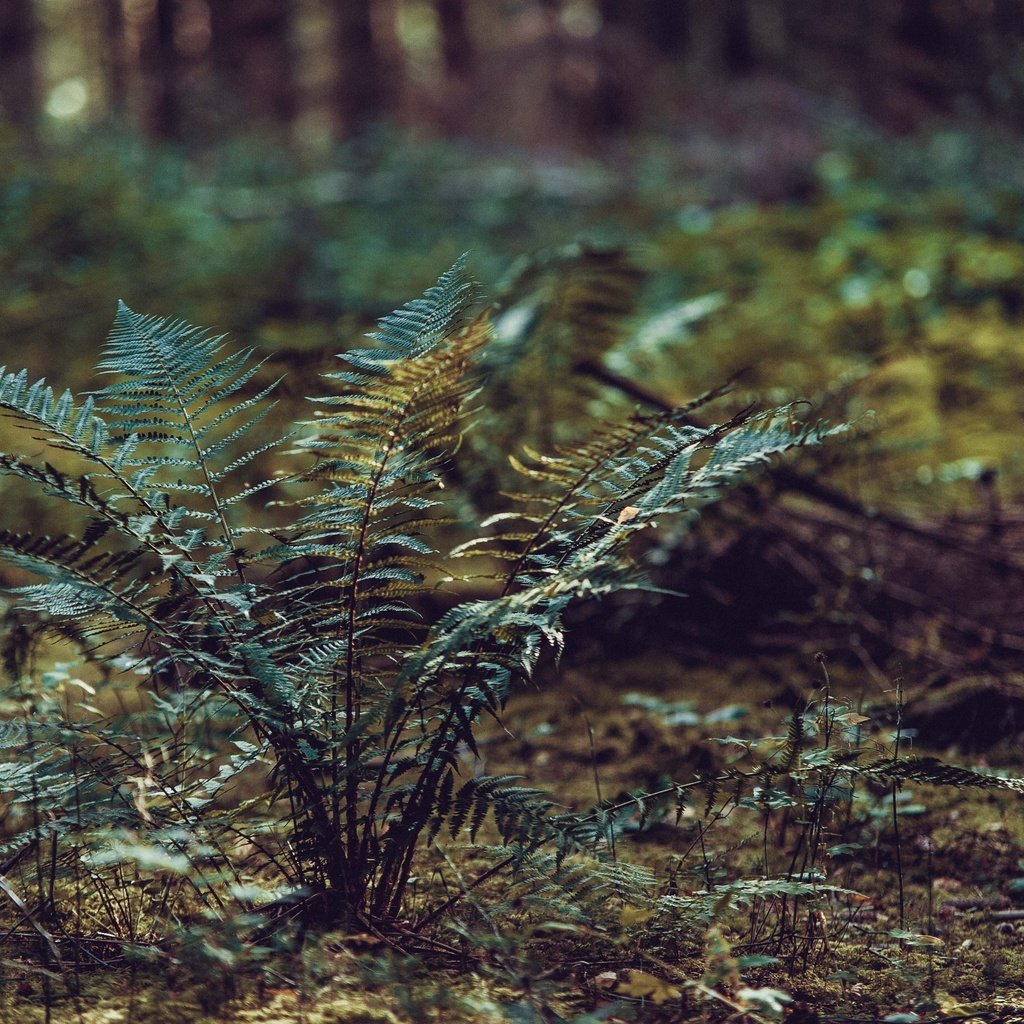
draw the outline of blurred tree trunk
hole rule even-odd
[[[297,111],[293,53],[291,45],[291,5],[274,0],[214,0],[210,4],[212,56],[218,88],[231,97],[236,112],[251,120],[289,125]]]
[[[1024,124],[1024,110],[1021,101],[1024,90],[1024,84],[1019,80],[1007,82],[1007,69],[1015,67],[1015,60],[1024,50],[1024,20],[1018,0],[995,0],[994,10],[989,23],[979,35],[979,44],[983,50],[982,58],[987,67],[1000,69],[995,76],[989,76],[988,90],[990,103],[994,102],[1019,130]]]
[[[864,0],[860,12],[860,23],[857,35],[859,42],[854,44],[859,50],[859,91],[860,105],[871,116],[884,118],[887,87],[888,55],[892,48],[885,6],[886,0]]]
[[[335,89],[335,111],[340,134],[353,135],[380,116],[385,101],[385,93],[381,61],[374,42],[371,12],[371,0],[334,0],[336,43],[338,66]]]
[[[180,63],[175,43],[175,19],[177,0],[156,0],[151,19],[144,29],[139,54],[145,92],[145,122],[150,133],[160,138],[177,139],[181,133]]]
[[[462,78],[471,70],[473,63],[473,48],[467,21],[465,0],[434,0],[442,34],[442,48],[446,72],[451,77]]]
[[[792,63],[790,32],[787,15],[787,0],[755,0],[747,9],[752,49],[758,65],[765,65],[780,71],[790,71]]]
[[[905,70],[905,76],[916,92],[940,109],[963,86],[970,82],[984,81],[987,69],[976,60],[976,26],[963,25],[968,31],[960,33],[959,39],[953,35],[930,0],[904,0],[900,17],[895,26],[895,40],[903,48],[901,63]]]
[[[667,58],[680,56],[686,51],[690,38],[690,3],[686,0],[647,0],[639,4],[634,0],[598,0],[598,9],[604,24],[610,27],[627,28],[633,31]]]
[[[675,58],[687,55],[695,72],[713,76],[721,74],[742,75],[752,70],[757,60],[757,35],[770,32],[781,20],[785,0],[720,0],[716,3],[699,0],[598,0],[598,8],[606,25],[630,28],[664,57]]]
[[[722,57],[726,71],[732,75],[739,76],[747,74],[754,70],[756,63],[750,20],[748,0],[723,0],[721,7],[723,22],[722,36],[723,44]],[[754,3],[763,3],[763,0],[754,0]]]
[[[692,7],[690,29],[690,44],[687,49],[687,63],[691,71],[698,76],[718,77],[723,73],[724,33],[724,25],[721,9],[715,4],[698,2]]]
[[[38,102],[36,72],[37,29],[33,4],[28,0],[0,0],[0,119],[22,127],[31,133],[35,126],[38,114]]]
[[[682,56],[686,52],[690,39],[690,4],[685,0],[652,0],[648,3],[631,5],[636,14],[640,18],[642,30],[647,38],[661,54],[669,58]]]
[[[103,45],[102,54],[104,80],[106,88],[106,100],[108,111],[116,117],[122,117],[127,110],[128,100],[128,67],[124,12],[121,0],[103,0],[100,10],[100,28]]]

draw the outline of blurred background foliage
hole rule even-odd
[[[1024,176],[1019,158],[1024,3],[1019,0],[873,0],[860,4],[795,0],[502,0],[101,0],[0,0],[0,361],[80,384],[108,327],[117,297],[146,312],[178,315],[280,353],[278,362],[312,375],[378,316],[421,290],[464,250],[487,295],[501,302],[487,435],[550,442],[576,435],[584,418],[605,417],[645,401],[681,401],[743,369],[737,401],[807,399],[838,416],[878,415],[872,470],[853,482],[868,500],[945,506],[993,469],[1009,492],[1018,490],[1024,300]],[[495,483],[490,470],[467,478],[479,489]]]

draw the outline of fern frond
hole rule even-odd
[[[534,907],[548,918],[554,916],[589,924],[605,915],[611,901],[642,906],[651,905],[656,886],[654,873],[647,867],[597,858],[583,853],[563,857],[539,848],[525,849],[515,844],[481,848],[490,858],[508,862],[511,876],[509,896],[494,908],[496,913],[510,912],[514,907]]]
[[[435,523],[421,514],[435,504],[441,464],[458,444],[464,405],[475,388],[468,372],[490,329],[484,317],[465,323],[473,292],[460,260],[423,296],[382,320],[372,338],[377,346],[347,353],[344,358],[354,369],[328,375],[341,393],[317,401],[328,410],[310,425],[316,431],[300,443],[299,452],[313,454],[318,460],[306,478],[320,488],[301,503],[305,513],[297,520],[292,541],[272,553],[284,563],[297,567],[297,558],[326,560],[336,568],[329,584],[345,609],[341,639],[346,648],[347,684],[352,684],[356,662],[372,643],[374,631],[387,617],[405,613],[406,598],[421,589],[425,574],[436,568],[428,558],[435,549],[418,531]],[[325,583],[323,571],[299,572],[290,597],[310,610],[294,626],[311,637],[322,636],[324,605],[316,596]]]
[[[120,302],[112,331],[97,369],[119,378],[95,393],[97,408],[105,417],[121,449],[111,467],[118,478],[127,470],[136,470],[132,489],[157,508],[168,503],[170,494],[192,495],[197,501],[182,506],[180,516],[218,524],[222,544],[230,551],[235,547],[235,536],[229,509],[241,499],[239,493],[220,494],[218,487],[226,478],[284,440],[280,438],[249,447],[240,456],[236,450],[275,405],[265,401],[277,382],[248,398],[239,397],[259,368],[250,348],[224,355],[223,340],[184,322],[139,315]],[[244,486],[247,495],[269,487],[274,480]]]
[[[986,772],[949,764],[935,757],[907,757],[903,758],[882,758],[865,765],[836,765],[837,769],[859,774],[871,775],[877,778],[899,781],[912,781],[931,785],[967,788],[1001,789],[1024,794],[1024,779]]]
[[[521,528],[500,530],[495,540],[507,547],[511,566],[505,586],[526,585],[554,575],[574,561],[579,567],[616,558],[632,536],[657,524],[661,517],[696,510],[719,498],[727,487],[743,479],[753,468],[793,448],[816,444],[833,431],[820,425],[809,429],[791,420],[786,410],[764,413],[743,411],[724,423],[703,428],[682,425],[688,408],[636,420],[632,430],[612,429],[577,449],[537,458],[524,470],[541,486],[538,494],[524,497],[518,523],[533,529],[528,535]]]
[[[333,921],[364,928],[368,920],[395,921],[424,837],[478,838],[494,828],[524,894],[569,907],[616,899],[649,900],[653,878],[603,860],[620,826],[613,807],[575,815],[513,776],[463,775],[482,717],[499,715],[516,681],[532,675],[544,650],[563,651],[563,614],[572,601],[644,584],[626,546],[663,515],[698,508],[767,458],[824,436],[791,421],[789,410],[759,416],[747,410],[716,426],[694,426],[688,413],[726,390],[718,389],[677,410],[604,427],[590,438],[523,455],[516,466],[528,481],[513,508],[490,521],[496,536],[462,546],[460,553],[505,557],[503,584],[425,623],[428,590],[454,583],[435,539],[453,520],[443,481],[460,442],[492,330],[487,316],[472,317],[473,291],[460,260],[425,295],[383,318],[368,344],[347,353],[291,453],[302,469],[287,476],[291,523],[266,529],[244,521],[243,503],[272,489],[277,478],[238,481],[283,440],[264,436],[273,386],[254,385],[260,363],[197,327],[120,309],[99,368],[115,378],[83,401],[0,370],[0,407],[61,456],[55,464],[0,453],[0,473],[19,477],[54,497],[79,518],[65,538],[0,531],[0,556],[35,578],[14,593],[21,608],[74,622],[61,628],[113,673],[134,672],[148,683],[147,705],[124,715],[105,715],[91,703],[72,716],[65,707],[75,680],[55,669],[26,727],[0,731],[0,795],[45,812],[11,841],[23,846],[55,835],[67,866],[104,830],[131,828],[136,839],[110,838],[87,869],[98,871],[118,858],[189,868],[189,884],[210,893],[196,849],[211,850],[219,872],[232,863],[220,843],[263,836],[259,862],[277,867],[290,885],[319,892]],[[522,285],[547,297],[517,308],[541,325],[527,349],[547,330],[603,350],[613,343],[631,306],[639,278],[622,257],[581,250]],[[259,764],[269,769],[269,785],[241,808],[217,808],[233,779]],[[926,775],[939,769],[920,764],[901,769]],[[496,359],[515,348],[507,333]],[[864,773],[901,770],[873,764]]]
[[[496,290],[495,337],[483,355],[482,410],[478,427],[466,440],[471,457],[462,461],[459,468],[478,485],[474,488],[487,509],[495,507],[489,497],[506,490],[516,477],[508,472],[507,455],[525,444],[544,449],[571,442],[592,416],[587,406],[600,391],[589,373],[623,337],[646,277],[625,249],[575,244],[536,254],[517,263]]]
[[[371,374],[388,374],[402,361],[416,359],[450,339],[463,325],[466,312],[474,300],[474,287],[466,274],[467,255],[463,254],[422,297],[415,299],[381,319],[376,330],[370,337],[376,344],[371,348],[349,350],[344,357],[349,364]]]

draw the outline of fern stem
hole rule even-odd
[[[898,808],[898,796],[900,785],[898,778],[893,778],[891,788],[891,811],[896,859],[898,891],[899,927],[905,929],[905,906],[904,875],[900,826]],[[900,676],[896,681],[896,725],[893,755],[894,766],[899,758],[902,735],[902,729],[904,702],[903,680]]]
[[[409,419],[422,392],[434,383],[434,377],[429,377],[412,388],[392,420],[385,445],[380,454],[364,503],[349,593],[348,619],[348,642],[346,654],[346,729],[350,729],[355,719],[352,708],[355,672],[355,629],[359,580],[362,563],[365,556],[370,525],[384,474],[395,451],[403,424]],[[358,849],[357,863],[362,871],[366,868],[368,851],[374,828],[376,811],[385,784],[386,774],[383,770],[378,772],[364,818],[362,836],[358,835],[357,809],[358,791],[358,780],[354,772],[349,771],[347,782],[347,823],[350,849]],[[360,747],[356,744],[353,753],[346,756],[347,766],[352,766],[358,759]],[[445,362],[462,362],[450,353]],[[396,729],[395,745],[402,730]]]
[[[389,431],[387,442],[380,456],[365,499],[359,533],[356,543],[348,595],[345,682],[345,732],[351,731],[360,710],[356,672],[356,633],[357,607],[362,567],[366,554],[369,530],[381,482],[398,439],[400,427],[406,416],[413,398],[408,403]],[[361,745],[358,740],[353,740],[345,752],[346,782],[346,830],[348,846],[356,858],[357,871],[361,873],[365,870],[365,861],[367,830],[361,842],[358,827],[358,777],[355,768],[359,760]],[[332,793],[335,828],[339,827],[338,756],[337,743],[332,743]],[[332,695],[332,720],[337,720],[336,687]],[[367,820],[372,826],[372,814]]]

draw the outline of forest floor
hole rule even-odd
[[[626,819],[614,839],[615,858],[651,869],[660,894],[684,900],[698,891],[716,894],[692,914],[633,909],[612,898],[592,921],[575,923],[546,912],[543,900],[502,903],[508,880],[494,879],[477,888],[438,932],[437,948],[406,956],[373,936],[333,934],[308,939],[302,954],[279,954],[250,969],[196,972],[181,954],[163,962],[81,972],[79,996],[70,999],[58,974],[25,973],[15,982],[10,967],[31,954],[5,939],[6,981],[0,989],[0,1021],[159,1024],[274,1021],[318,1024],[423,1021],[772,1020],[784,1017],[795,1024],[834,1021],[1004,1020],[1024,1012],[1024,827],[1017,794],[987,790],[862,784],[834,794],[814,812],[785,798],[781,782],[773,802],[748,787],[704,787],[678,801],[673,794]],[[479,751],[489,773],[515,772],[574,808],[628,800],[631,792],[664,788],[668,779],[709,778],[761,749],[785,742],[794,691],[804,694],[812,711],[827,701],[838,733],[825,742],[892,751],[895,693],[867,692],[855,674],[836,669],[826,691],[820,662],[738,659],[727,667],[689,667],[669,656],[588,661],[570,653],[570,665],[555,683],[515,696],[501,726],[485,735]],[[439,859],[423,886],[435,892],[438,877],[462,886],[493,863],[469,849],[455,848],[458,868]],[[759,878],[813,879],[801,896],[758,891]],[[973,763],[999,765],[996,752]]]

